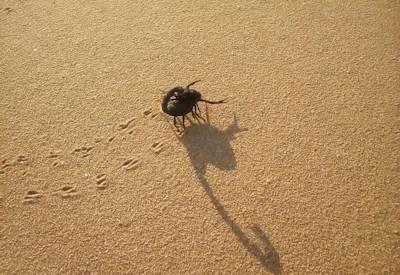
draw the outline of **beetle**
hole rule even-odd
[[[163,97],[161,105],[163,112],[169,115],[174,117],[174,126],[178,129],[176,122],[176,117],[182,116],[183,128],[185,128],[185,115],[191,112],[194,118],[201,118],[198,112],[201,112],[197,102],[201,101],[212,104],[218,104],[225,103],[225,100],[214,101],[210,101],[202,98],[201,93],[195,90],[190,88],[191,86],[200,81],[200,79],[189,84],[184,88],[180,86],[175,87],[168,91],[166,95]]]

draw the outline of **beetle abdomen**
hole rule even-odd
[[[162,110],[166,113],[172,116],[183,116],[192,111],[193,106],[191,105],[189,105],[185,102],[177,100],[170,100],[167,104],[166,108]]]
[[[181,87],[176,87],[172,89],[163,97],[163,99],[161,105],[163,112],[170,114],[169,111],[169,106],[172,101],[171,100],[172,97],[183,92],[183,88]]]

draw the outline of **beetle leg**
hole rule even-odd
[[[195,113],[197,118],[202,120],[205,121],[205,120],[200,114],[201,112],[199,107],[196,103],[194,106],[194,113]],[[197,112],[198,110],[198,114]]]
[[[195,104],[192,109],[192,110],[193,117],[195,117],[196,114],[197,116],[197,109]]]
[[[193,118],[197,119],[198,115],[196,110],[196,106],[194,105],[191,111]]]
[[[201,115],[201,111],[197,103],[196,102],[195,107],[198,111]]]
[[[174,116],[173,122],[175,127],[178,129],[176,122],[176,117]]]
[[[194,119],[195,118],[197,120],[198,120],[200,116],[199,115],[197,112],[196,106],[194,105],[191,112]]]
[[[182,116],[182,123],[184,130],[185,128],[185,116]]]

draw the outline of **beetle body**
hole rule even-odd
[[[198,104],[199,101],[203,101],[207,103],[213,104],[217,104],[224,103],[224,100],[216,101],[212,101],[206,100],[201,98],[201,93],[193,89],[190,89],[190,86],[200,81],[199,80],[189,84],[184,88],[180,86],[172,88],[167,94],[163,97],[161,106],[163,111],[167,114],[174,117],[174,124],[177,128],[176,121],[176,117],[181,116],[183,121],[183,127],[185,128],[184,120],[186,115],[191,112],[194,118],[202,118],[197,111],[201,112],[200,111]]]

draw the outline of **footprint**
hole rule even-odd
[[[157,142],[156,142],[151,145],[151,149],[154,153],[159,154],[162,150],[163,152],[164,147],[164,143],[163,141],[159,141]]]
[[[24,163],[28,161],[28,157],[24,156],[25,155],[21,155],[17,157],[17,162],[22,163]]]
[[[52,166],[55,167],[61,166],[65,163],[64,162],[60,160],[56,160],[52,162]]]
[[[78,153],[83,158],[89,156],[91,151],[93,150],[94,146],[87,146],[89,147],[84,146],[80,148],[78,148],[73,150],[73,153]]]
[[[25,204],[29,204],[38,202],[40,197],[42,197],[42,196],[39,192],[35,191],[31,190],[33,191],[28,191],[25,196],[23,202]]]
[[[148,109],[144,111],[143,114],[145,116],[149,118],[153,118],[152,119],[156,118],[159,114],[160,113],[156,113],[151,110],[152,109]]]
[[[4,10],[4,12],[10,13],[14,11],[12,8],[7,7],[7,8],[2,9]]]
[[[59,190],[60,192],[61,197],[64,198],[68,198],[77,196],[78,194],[77,190],[73,187],[69,186],[65,186],[63,187]]]
[[[96,187],[99,189],[105,189],[107,186],[106,176],[105,174],[101,174],[97,176],[96,177]]]
[[[4,169],[11,166],[13,165],[7,161],[9,160],[5,159],[3,160],[2,161],[2,169]]]
[[[59,152],[55,152],[51,151],[47,157],[54,160],[51,165],[54,167],[56,167],[64,164],[64,161],[60,161],[62,160],[58,159],[59,155]]]
[[[138,159],[129,159],[129,160],[124,161],[122,165],[123,169],[127,170],[127,171],[136,169],[139,165],[140,164],[140,160]]]
[[[54,152],[50,152],[48,156],[48,158],[56,158],[60,155],[59,154]]]
[[[123,130],[129,127],[129,125],[137,118],[133,117],[135,118],[132,118],[126,122],[124,123],[119,124],[119,129],[122,130]]]

